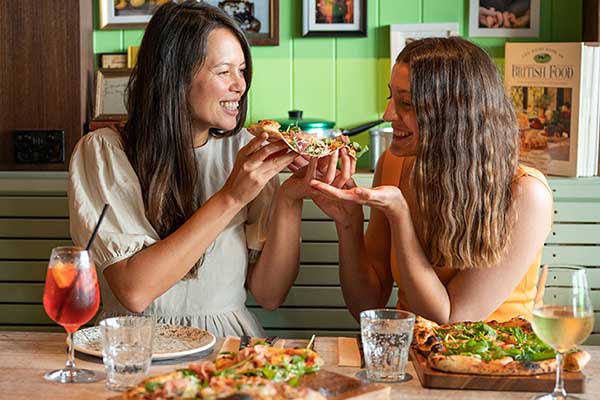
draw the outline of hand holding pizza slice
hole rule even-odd
[[[346,136],[341,135],[334,138],[319,138],[315,135],[303,132],[299,127],[291,127],[284,131],[280,131],[281,125],[273,120],[263,120],[253,124],[247,129],[256,136],[265,132],[269,135],[268,139],[282,139],[289,146],[291,150],[301,155],[312,157],[321,158],[332,154],[339,149],[346,148],[349,156],[355,159],[359,158],[368,149],[355,142],[351,142]]]

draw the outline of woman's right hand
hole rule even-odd
[[[252,139],[246,146],[241,148],[238,154],[232,170],[228,178],[221,191],[228,199],[234,202],[237,206],[243,207],[255,198],[269,181],[295,159],[296,154],[288,150],[287,145],[282,141],[278,141],[262,145],[266,140],[268,135],[264,133]]]

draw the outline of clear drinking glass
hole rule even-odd
[[[537,286],[537,293],[534,300],[533,321],[532,325],[535,332],[540,339],[555,349],[557,353],[556,357],[557,367],[555,388],[552,393],[534,397],[534,399],[577,399],[577,397],[567,395],[561,374],[563,354],[585,341],[592,331],[594,320],[593,308],[590,298],[585,268],[575,266],[546,266],[541,270]]]
[[[361,312],[360,316],[361,330],[361,336],[365,361],[367,377],[369,380],[387,382],[401,382],[411,379],[409,375],[404,372],[408,359],[409,348],[412,340],[415,315],[409,312],[395,309],[376,309]]]
[[[104,376],[103,372],[75,368],[72,334],[82,325],[90,320],[97,312],[99,305],[99,291],[94,263],[87,250],[77,247],[57,247],[52,250],[49,262],[45,283],[43,298],[44,309],[50,318],[65,328],[68,335],[67,339],[69,348],[68,357],[65,368],[49,372],[44,375],[47,380],[63,383],[90,382],[101,380]]]
[[[107,375],[106,386],[109,390],[122,391],[133,387],[146,377],[150,368],[152,356],[152,347],[155,323],[154,316],[124,316],[109,318],[101,321],[100,325],[103,341],[103,361]]]

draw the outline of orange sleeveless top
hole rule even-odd
[[[541,258],[542,249],[541,249],[530,267],[510,296],[490,315],[485,320],[493,320],[504,321],[518,315],[521,315],[530,320],[531,316],[533,301],[536,291],[536,284]],[[381,185],[392,185],[399,186],[405,160],[410,157],[397,157],[387,151],[381,156],[384,157],[382,168],[382,180]],[[408,304],[400,280],[394,248],[394,244],[392,243],[390,258],[393,278],[398,287],[398,297],[397,308],[402,309],[408,309]],[[548,190],[552,193],[545,177],[541,172],[533,168],[519,165],[518,172],[514,179],[518,179],[524,176],[534,177],[544,184]],[[447,267],[433,267],[438,277],[445,286],[459,270]]]

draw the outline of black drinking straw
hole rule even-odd
[[[102,221],[108,208],[108,204],[105,204],[93,232],[87,245],[85,250],[88,251],[91,247],[96,236]],[[65,306],[66,300],[64,300],[59,307],[57,314],[56,320],[59,320],[62,314],[64,306]],[[72,284],[69,288],[69,291],[65,299],[70,297],[76,285]],[[77,282],[78,277],[80,272],[78,268],[73,282]]]
[[[109,204],[105,204],[103,208],[97,223],[91,236],[85,250],[88,251],[90,250],[92,244],[95,239],[100,226],[103,219],[109,206],[107,205]]]

